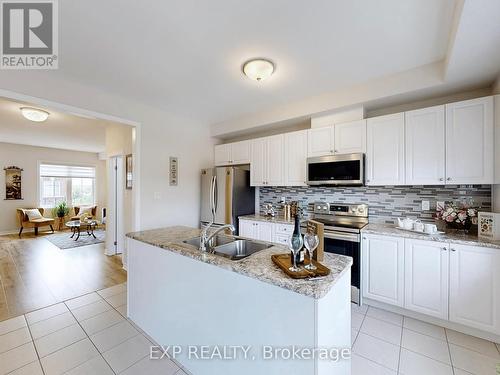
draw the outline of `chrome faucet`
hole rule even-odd
[[[212,233],[208,236],[208,230],[212,227],[214,223],[212,222],[211,222],[204,228],[201,234],[200,239],[200,245],[199,250],[203,252],[207,252],[207,245],[212,238],[217,234],[223,230],[228,229],[233,233],[236,231],[235,227],[231,224],[227,224],[222,226],[218,228]]]

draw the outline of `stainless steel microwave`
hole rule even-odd
[[[360,186],[364,185],[364,153],[353,153],[352,154],[334,155],[330,156],[312,157],[307,159],[307,184],[310,185]]]

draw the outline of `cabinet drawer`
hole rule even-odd
[[[276,234],[291,235],[293,234],[294,226],[289,224],[275,224],[275,230]]]
[[[291,232],[290,235],[279,234],[275,236],[275,240],[274,242],[279,244],[286,245],[288,244],[288,241],[291,236]]]

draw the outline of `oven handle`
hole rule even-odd
[[[337,233],[332,233],[324,232],[324,237],[329,239],[342,240],[352,242],[360,242],[359,234],[353,234],[341,233],[335,232]]]

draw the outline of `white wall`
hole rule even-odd
[[[98,160],[98,155],[95,153],[71,151],[49,148],[4,143],[0,143],[0,165],[3,167],[15,165],[23,169],[22,176],[22,190],[23,200],[4,200],[5,196],[5,173],[0,169],[0,233],[14,232],[19,230],[18,224],[16,218],[16,208],[39,207],[38,196],[38,162],[57,162],[75,164],[90,165],[96,167],[96,202],[99,207],[105,206],[106,198],[106,171],[105,162]],[[44,216],[51,216],[50,212]]]
[[[59,103],[126,119],[140,123],[140,163],[141,167],[140,182],[141,201],[140,206],[140,228],[145,229],[177,224],[181,225],[198,226],[200,206],[200,169],[213,165],[213,149],[214,139],[210,137],[208,125],[193,121],[141,103],[131,101],[75,82],[63,80],[56,72],[29,71],[0,72],[0,94],[6,96],[13,96],[12,92],[38,97],[37,103],[49,105]],[[179,160],[179,186],[170,187],[168,181],[168,168],[169,156],[177,156]]]
[[[497,80],[497,85],[494,93],[499,95],[495,95],[495,160],[495,181],[497,184],[492,186],[492,208],[494,212],[500,212],[500,76]]]

